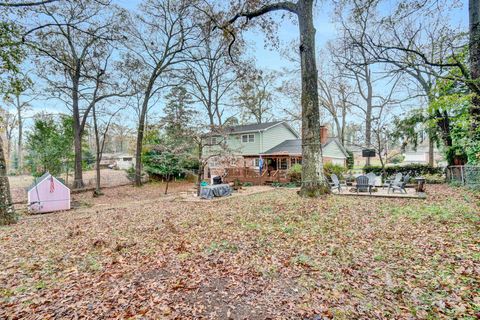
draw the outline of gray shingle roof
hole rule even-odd
[[[302,139],[293,139],[291,140],[286,140],[274,147],[261,154],[266,155],[280,154],[291,155],[302,155]],[[321,147],[324,148],[332,142],[337,143],[337,144],[346,157],[349,157],[344,147],[340,144],[336,138],[328,138],[327,142]]]
[[[294,139],[290,140],[286,140],[284,141],[272,148],[261,154],[287,154],[292,155],[296,154],[301,155],[302,153],[302,140],[300,139]]]
[[[258,124],[251,124],[232,126],[227,128],[227,132],[230,133],[251,132],[261,131],[267,129],[280,123],[285,122],[283,121],[273,121],[275,122],[270,122]]]

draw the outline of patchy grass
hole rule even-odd
[[[140,197],[137,189],[123,189],[116,199],[114,193],[95,199],[87,199],[92,206],[57,214],[29,217],[12,226],[0,228],[0,262],[0,318],[68,318],[85,316],[92,318],[177,318],[257,319],[312,318],[319,315],[326,319],[420,318],[425,319],[475,319],[480,311],[480,272],[479,199],[477,195],[440,185],[429,187],[429,200],[419,200],[329,196],[316,200],[299,198],[293,190],[280,190],[217,202],[174,202],[166,198]]]

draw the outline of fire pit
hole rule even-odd
[[[425,191],[425,185],[426,179],[423,177],[417,177],[415,179],[417,183],[416,189],[417,193],[424,193]]]

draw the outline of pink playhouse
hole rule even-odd
[[[28,190],[28,203],[29,211],[33,213],[42,213],[65,210],[70,210],[70,189],[57,179],[47,172],[39,178],[37,178],[32,186]]]

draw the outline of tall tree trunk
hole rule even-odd
[[[146,90],[140,113],[138,128],[137,132],[136,151],[135,157],[136,161],[135,166],[135,180],[134,182],[136,186],[142,186],[142,160],[141,156],[142,154],[144,133],[145,129],[146,115],[148,108],[149,99],[150,97],[153,84],[154,83],[150,82]]]
[[[95,159],[96,174],[95,179],[96,177],[96,183],[95,188],[94,195],[97,196],[102,194],[101,189],[101,176],[100,165],[102,154],[102,153],[99,134],[98,129],[95,106],[92,109],[92,111],[94,126],[95,141],[96,149],[96,161]]]
[[[371,82],[370,74],[370,70],[368,66],[365,66],[366,71],[367,93],[367,100],[365,126],[365,137],[366,147],[369,148],[371,147],[372,123],[372,117],[373,107],[372,103],[373,97],[373,90]],[[367,166],[371,165],[371,158],[367,156],[366,163]]]
[[[428,155],[429,159],[429,164],[430,166],[434,166],[434,140],[435,140],[434,136],[434,132],[432,132],[432,128],[428,128],[429,149]],[[428,109],[426,110],[429,110],[432,103],[433,99],[431,91],[432,91],[432,87],[429,82],[423,81],[419,81],[422,85],[426,94],[428,103]]]
[[[168,191],[169,184],[170,178],[170,174],[168,174],[167,177],[166,182],[166,186],[164,194],[167,195]]]
[[[428,155],[429,161],[428,159],[428,164],[433,167],[434,165],[434,145],[433,136],[430,132],[428,137],[429,141],[429,148]]]
[[[73,188],[75,189],[84,187],[83,177],[82,158],[82,130],[80,122],[79,101],[79,93],[78,95],[79,82],[78,78],[74,78],[72,88],[72,99],[73,121],[74,145],[74,177]]]
[[[345,146],[345,135],[346,119],[346,115],[347,111],[346,107],[346,103],[345,100],[342,109],[342,125],[340,138],[342,146]]]
[[[17,109],[18,129],[18,136],[17,149],[18,165],[18,169],[21,171],[23,168],[23,120],[22,116],[20,100],[19,95],[16,96],[17,102]]]
[[[5,158],[6,164],[6,169],[8,175],[9,171],[10,173],[12,168],[11,153],[12,146],[11,136],[7,135],[7,150]],[[0,138],[1,140],[1,136]]]
[[[14,208],[12,202],[10,190],[9,182],[7,174],[5,157],[4,153],[3,144],[3,140],[0,136],[0,225],[6,225],[10,224],[15,223],[17,219]]]
[[[476,87],[480,87],[480,65],[480,0],[469,0],[469,19],[470,39],[469,43],[470,59],[470,71],[472,80],[476,80]],[[472,120],[471,124],[472,140],[476,141],[480,140],[480,97],[477,90],[472,99],[472,103],[470,109],[470,113]]]
[[[214,116],[211,112],[208,112],[210,127],[213,128],[215,127],[215,123]]]
[[[323,172],[323,161],[321,144],[320,139],[320,116],[318,94],[318,75],[315,57],[315,29],[313,23],[313,0],[304,0],[297,3],[300,37],[301,74],[302,88],[301,102],[302,107],[302,185],[299,194],[302,196],[315,197],[329,192],[329,188]]]
[[[200,195],[201,181],[202,183],[203,177],[204,165],[202,160],[203,146],[202,142],[200,141],[198,144],[198,155],[199,167],[197,179],[197,197],[201,196]]]
[[[337,133],[337,137],[338,137],[341,142],[342,140],[341,136],[342,134],[342,128],[340,124],[340,122],[337,116],[334,116],[333,118],[334,120]],[[343,145],[343,142],[342,143]]]

